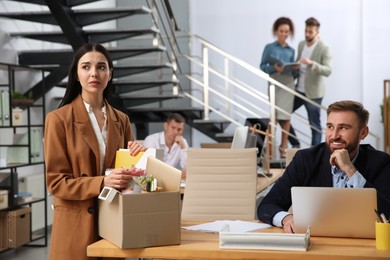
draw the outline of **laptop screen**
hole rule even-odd
[[[343,188],[321,187],[294,187],[291,189],[292,201],[292,209],[294,217],[294,230],[298,233],[306,232],[307,226],[311,226],[311,235],[316,236],[346,237],[367,238],[375,238],[375,229],[376,215],[374,211],[377,207],[376,190],[372,188]]]

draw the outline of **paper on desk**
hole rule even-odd
[[[219,232],[224,225],[228,224],[230,228],[230,232],[247,232],[271,227],[270,225],[262,223],[246,221],[234,220],[220,220],[216,221],[202,224],[185,227],[182,227],[183,229],[200,231],[205,232]]]

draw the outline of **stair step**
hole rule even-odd
[[[150,14],[151,10],[146,7],[142,6],[140,7],[118,7],[110,8],[88,9],[82,9],[72,10],[72,15],[79,26],[85,26],[107,21],[121,18],[137,14]],[[0,17],[4,17],[26,21],[36,22],[41,23],[53,25],[58,25],[57,21],[53,15],[50,11],[40,11],[38,12],[10,12],[0,13]]]
[[[177,84],[180,82],[176,80],[175,81],[171,80],[152,80],[154,81],[148,80],[150,81],[117,81],[113,82],[113,86],[115,86],[115,92],[120,95],[140,90],[142,90],[164,85],[171,84]]]
[[[119,95],[119,97],[122,101],[123,99],[124,107],[127,109],[125,110],[129,110],[133,107],[148,104],[163,101],[165,100],[182,98],[185,96],[181,95],[155,95],[151,96],[143,95],[136,95],[129,93],[131,94],[123,94]]]
[[[208,128],[210,129],[214,129],[216,133],[220,132],[219,133],[223,132],[226,127],[230,125],[230,123],[229,121],[211,120],[194,120],[194,124],[199,126],[200,127]]]
[[[116,78],[127,76],[131,75],[138,74],[155,70],[165,68],[173,68],[172,64],[168,63],[163,63],[163,64],[143,65],[126,65],[114,66],[114,74]]]
[[[135,95],[131,93],[127,93],[118,95],[121,99],[131,100],[144,99],[152,99],[156,100],[163,99],[182,98],[184,97],[184,95]]]
[[[174,113],[178,113],[182,115],[187,121],[190,120],[201,118],[203,114],[203,110],[201,109],[185,107],[167,107],[163,108],[128,108],[128,112],[133,123],[134,122],[140,123],[151,122],[163,122],[167,118],[169,114]]]
[[[197,129],[204,134],[213,138],[219,142],[226,141],[232,141],[228,138],[219,136],[216,134],[223,133],[226,128],[226,127],[230,125],[230,121],[222,120],[211,120],[197,119],[192,122],[187,123],[189,124],[193,127]]]
[[[233,138],[234,134],[225,132],[221,133],[216,133],[215,136],[222,138]]]
[[[88,3],[96,2],[96,0],[67,0],[62,2],[66,2],[66,6],[71,7],[81,5]],[[45,5],[47,4],[45,0],[17,0],[18,3],[19,2],[29,3],[32,4]]]
[[[83,32],[90,42],[95,42],[104,43],[121,39],[134,37],[147,34],[160,33],[156,28],[150,28],[148,29],[143,29],[121,30],[87,30],[83,31]],[[62,31],[56,32],[38,32],[40,33],[32,32],[25,32],[9,33],[13,37],[22,37],[37,40],[56,43],[69,44],[68,38],[64,35]]]
[[[24,65],[46,65],[59,64],[66,65],[70,64],[74,54],[74,51],[70,49],[64,50],[39,50],[23,51],[19,52],[19,64]],[[131,47],[131,49],[125,48],[108,48],[112,59],[114,60],[118,60],[148,53],[153,52],[159,52],[167,50],[162,46],[142,46],[138,47]]]
[[[209,120],[201,119],[197,119],[199,120],[194,120],[194,123],[203,124],[210,124],[219,123],[217,124],[222,123],[226,123],[230,124],[230,121],[226,120],[221,120],[207,119]]]

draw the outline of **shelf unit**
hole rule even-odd
[[[45,74],[45,70],[16,65],[0,63],[0,129],[1,133],[0,140],[0,189],[8,190],[8,207],[0,209],[0,213],[15,210],[27,206],[31,208],[30,229],[30,242],[25,246],[47,246],[48,242],[47,233],[48,229],[47,210],[47,193],[45,181],[46,180],[43,152],[43,138],[45,114],[45,102],[44,87],[41,95],[30,100],[22,99],[15,103],[14,92],[29,93],[36,84],[43,81]],[[18,176],[28,176],[32,174],[42,175],[43,182],[42,185],[43,193],[38,197],[34,195],[23,201],[18,197],[19,191],[19,185]],[[38,213],[43,215],[44,219],[44,225],[37,230],[33,230],[33,216],[37,209],[43,211]],[[11,248],[0,246],[0,253]]]

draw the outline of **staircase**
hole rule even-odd
[[[168,1],[144,1],[143,5],[136,7],[132,6],[92,7],[91,3],[104,2],[91,0],[58,0],[54,1],[36,0],[27,0],[23,1],[12,1],[24,11],[5,11],[0,9],[0,16],[14,21],[28,21],[48,29],[28,31],[13,31],[9,32],[10,39],[28,39],[36,42],[51,43],[55,47],[46,49],[38,48],[17,49],[18,61],[20,65],[46,69],[47,73],[46,78],[27,91],[32,92],[33,97],[38,97],[42,91],[48,91],[54,87],[65,88],[69,64],[73,56],[73,52],[86,42],[98,42],[105,45],[109,51],[114,62],[113,94],[110,101],[113,106],[127,113],[137,129],[137,139],[142,139],[149,134],[148,127],[148,122],[162,122],[170,112],[178,112],[186,118],[186,123],[213,139],[222,142],[231,141],[232,135],[222,134],[230,122],[226,120],[204,120],[204,110],[191,105],[191,99],[184,95],[184,90],[191,90],[190,84],[184,85],[185,80],[179,80],[178,62],[172,51],[162,40],[168,36],[159,30],[168,20],[172,21],[175,17],[166,15],[167,21],[161,21],[161,12],[166,9],[172,11]],[[125,4],[131,4],[136,1],[129,1]],[[109,26],[98,26],[105,23]],[[132,22],[138,20],[142,22]]]
[[[18,28],[26,28],[20,25],[10,29],[2,24],[0,19],[1,28],[7,28],[8,36],[0,30],[0,55],[7,57],[16,53],[18,64],[46,69],[45,79],[26,92],[32,92],[33,97],[39,97],[43,91],[49,91],[54,87],[65,88],[69,64],[73,56],[73,52],[86,42],[99,42],[106,46],[114,61],[113,93],[110,99],[112,105],[128,114],[137,131],[136,139],[144,139],[149,133],[149,122],[162,122],[170,112],[178,112],[184,116],[188,125],[218,142],[230,142],[235,128],[244,125],[247,118],[269,118],[272,150],[276,151],[277,129],[275,110],[286,112],[275,106],[274,94],[275,88],[281,88],[304,99],[305,97],[279,83],[255,67],[222,50],[206,40],[199,37],[180,30],[176,22],[169,0],[99,0],[25,0],[21,1],[0,1],[0,16],[12,22],[21,21],[27,26],[34,25],[32,30],[23,32]],[[303,125],[309,129],[307,116],[294,113],[292,117],[294,124]],[[13,44],[17,50],[1,50],[4,40],[19,40],[24,44]],[[302,146],[310,146],[311,134],[309,130],[306,132],[298,132]],[[370,133],[375,139],[378,147],[379,137]],[[316,107],[318,105],[310,100],[305,99]],[[27,41],[34,41],[30,46]],[[323,110],[327,108],[319,106]]]

